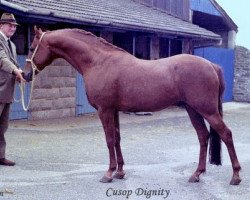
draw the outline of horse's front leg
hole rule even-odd
[[[105,174],[100,181],[100,182],[107,183],[112,181],[112,177],[113,173],[116,169],[117,165],[115,150],[115,138],[116,132],[115,128],[114,113],[116,113],[112,110],[108,110],[98,109],[98,114],[102,123],[105,133],[106,140],[109,153],[110,162],[108,171]]]
[[[116,137],[115,147],[117,159],[118,164],[118,168],[116,174],[115,172],[114,178],[121,179],[123,179],[125,175],[125,173],[123,169],[124,162],[121,149],[120,143],[121,139],[120,134],[119,115],[119,111],[116,111],[115,114],[115,122],[116,134],[115,139]]]

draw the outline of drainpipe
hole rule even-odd
[[[136,38],[134,33],[133,35],[133,52],[132,52],[135,57],[136,50],[135,52],[136,44]]]
[[[233,49],[235,48],[235,45],[236,41],[235,43],[236,37],[236,32],[233,30],[232,30],[228,32],[228,48]]]
[[[169,39],[168,42],[168,57],[172,56],[171,55],[171,39]]]

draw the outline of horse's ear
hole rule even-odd
[[[34,27],[35,35],[39,38],[40,38],[43,32],[42,32],[41,28],[38,29],[35,25]]]

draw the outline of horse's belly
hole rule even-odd
[[[178,95],[175,94],[175,92],[160,91],[155,90],[145,91],[141,90],[136,92],[132,92],[126,95],[122,96],[119,103],[119,110],[138,111],[156,111],[161,110],[171,105],[177,104],[178,100]]]

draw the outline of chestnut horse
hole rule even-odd
[[[222,117],[222,94],[224,90],[224,81],[220,67],[203,58],[191,55],[183,54],[167,58],[151,61],[139,59],[133,56],[125,51],[90,33],[79,29],[66,29],[44,32],[40,29],[35,28],[35,36],[30,48],[26,67],[32,66],[38,70],[42,70],[56,58],[63,58],[71,64],[84,78],[87,96],[90,103],[97,111],[105,132],[106,139],[110,160],[109,168],[100,181],[103,182],[111,182],[113,178],[123,179],[125,173],[123,169],[124,162],[120,145],[120,140],[119,117],[118,111],[128,111],[132,112],[143,111],[158,111],[166,108],[171,105],[183,105],[186,109],[193,125],[197,133],[200,145],[200,153],[198,167],[189,180],[189,182],[198,182],[200,174],[206,171],[206,162],[208,142],[210,134],[214,136],[210,141],[210,162],[217,165],[220,164],[220,138],[226,144],[231,161],[233,170],[233,174],[230,184],[234,185],[238,185],[241,181],[239,174],[241,168],[237,158],[230,129],[224,123]],[[204,119],[208,122],[211,128],[210,133],[205,124]]]

